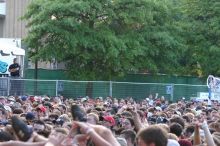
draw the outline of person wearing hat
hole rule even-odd
[[[26,101],[28,97],[26,96],[21,96],[21,99],[24,103]]]
[[[67,114],[64,114],[58,117],[60,118],[57,119],[61,119],[65,122],[70,122],[70,119]]]
[[[14,97],[13,96],[9,96],[7,99],[8,103],[11,104],[15,103],[16,101]]]
[[[0,96],[0,104],[3,104],[3,106],[6,102],[6,100],[4,96]]]
[[[40,105],[36,108],[37,114],[37,116],[39,120],[43,117],[45,117],[46,109],[44,106]]]
[[[27,121],[27,122],[30,126],[35,119],[35,114],[31,112],[28,112],[25,117]]]
[[[4,108],[6,112],[6,117],[9,118],[12,116],[12,110],[10,106],[6,105],[5,104]]]
[[[33,103],[35,102],[35,97],[33,96],[29,96],[29,100]]]
[[[103,119],[103,126],[108,127],[106,128],[112,129],[112,128],[115,124],[115,119],[111,116],[104,116]]]

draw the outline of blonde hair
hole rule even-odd
[[[163,129],[168,133],[170,132],[170,129],[168,125],[166,124],[158,124],[156,125]]]
[[[90,113],[86,116],[92,116],[95,120],[97,124],[99,121],[99,116],[95,113]]]
[[[185,115],[191,119],[194,119],[194,114],[192,113],[186,113]]]
[[[176,135],[172,133],[168,133],[168,139],[172,139],[178,141],[179,139]]]

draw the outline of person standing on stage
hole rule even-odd
[[[20,77],[20,66],[17,62],[17,58],[14,58],[13,62],[14,63],[9,66],[9,70],[11,78],[11,87],[10,94],[13,95],[19,95],[20,93],[20,81],[15,79],[19,79]]]
[[[17,62],[17,58],[14,58],[13,62],[14,63],[9,66],[9,70],[11,77],[20,77],[20,66]]]

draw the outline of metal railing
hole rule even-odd
[[[81,81],[59,80],[44,80],[24,79],[4,78],[0,78],[0,95],[4,96],[11,95],[44,95],[55,96],[62,95],[68,97],[76,97],[83,96],[96,97],[100,96],[104,97],[111,96],[120,98],[131,97],[138,99],[142,99],[147,97],[151,94],[154,95],[158,93],[160,98],[161,95],[170,100],[176,100],[180,98],[184,97],[188,99],[192,97],[196,97],[198,93],[203,92],[208,92],[208,89],[206,85],[200,85],[178,84],[152,83],[123,82],[107,81]]]

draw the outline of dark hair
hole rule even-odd
[[[111,114],[111,115],[115,115],[116,114],[115,110],[111,109],[109,110],[105,111]]]
[[[177,117],[175,117],[170,119],[170,123],[176,123],[180,124],[184,129],[185,125],[183,118]]]
[[[194,125],[190,125],[186,127],[185,132],[186,133],[191,133],[191,135],[194,131],[195,127]]]
[[[15,140],[15,138],[9,133],[5,131],[1,131],[0,134],[0,142],[10,141],[11,140]]]
[[[19,108],[17,108],[13,110],[13,114],[22,114],[23,113],[23,109]]]
[[[59,116],[56,114],[53,113],[49,115],[49,118],[53,118],[58,119]]]
[[[79,105],[72,105],[71,108],[71,114],[74,120],[78,121],[85,122],[87,121],[87,117],[85,111],[83,111]]]
[[[37,132],[37,134],[38,134],[45,137],[46,138],[48,138],[50,134],[50,132],[46,130],[42,131]]]
[[[155,108],[151,107],[149,109],[148,107],[148,112],[152,112],[152,114],[155,110]]]
[[[182,118],[186,120],[187,123],[190,123],[191,121],[191,119],[186,115],[182,116]]]
[[[47,118],[43,120],[45,124],[53,125],[51,124],[53,124],[51,120],[48,118]]]
[[[67,109],[65,105],[62,104],[58,106],[61,107],[66,111]]]
[[[181,136],[183,129],[183,127],[178,123],[172,123],[170,126],[170,133],[172,133],[179,137]]]
[[[161,128],[157,126],[156,126],[152,125],[154,126],[150,126],[147,128],[142,130],[138,133],[137,138],[138,138],[142,139],[145,144],[149,144],[154,143],[155,145],[156,146],[167,146],[168,141],[167,137],[167,133]]]
[[[130,138],[133,145],[135,143],[136,133],[134,130],[129,130],[131,129],[128,130],[124,130],[120,133],[124,135],[124,137],[126,140]]]
[[[45,125],[44,121],[39,120],[35,120],[34,123],[34,124],[38,124],[42,125],[46,126]]]
[[[4,116],[6,114],[6,110],[2,108],[0,108],[0,110]]]
[[[132,118],[128,117],[129,118],[125,118],[129,120],[132,126],[136,126],[134,124],[134,120]]]
[[[209,129],[210,133],[213,134],[215,132],[217,132],[216,129],[210,128]]]
[[[127,117],[132,117],[132,116],[131,112],[127,111],[125,111],[120,115]]]

